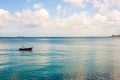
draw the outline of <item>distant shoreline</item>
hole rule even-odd
[[[58,36],[60,37],[54,36],[49,37],[47,36],[41,36],[39,37],[35,36],[37,37],[25,36],[1,36],[0,38],[107,38],[116,37],[120,37],[120,35],[113,35],[109,36],[86,36],[76,37],[70,36],[72,37],[68,36]]]
[[[113,35],[110,37],[120,37],[120,35]]]

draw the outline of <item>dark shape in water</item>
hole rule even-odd
[[[32,48],[34,47],[31,47],[27,48],[19,48],[19,51],[32,51]]]
[[[110,37],[120,37],[120,35],[113,35]]]

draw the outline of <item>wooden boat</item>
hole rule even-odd
[[[28,47],[30,48],[19,48],[20,51],[31,51],[33,47]]]

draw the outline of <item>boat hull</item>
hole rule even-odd
[[[31,51],[32,49],[32,47],[28,48],[19,48],[19,51]]]

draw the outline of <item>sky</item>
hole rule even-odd
[[[113,34],[120,34],[120,0],[0,0],[0,36],[3,37],[10,37],[10,36],[14,37],[18,36],[39,37],[75,37],[94,36],[109,36]]]

